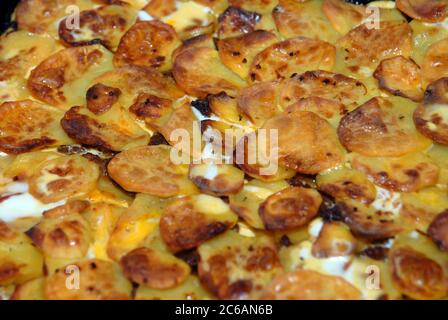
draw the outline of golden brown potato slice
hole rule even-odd
[[[319,39],[333,43],[334,43],[340,35],[333,26],[330,20],[327,18],[322,9],[322,1],[306,1],[284,0],[280,0],[278,6],[275,7],[272,14],[278,30],[285,38],[291,38],[299,36],[303,36],[315,39]]]
[[[340,277],[322,274],[311,270],[296,270],[298,271],[283,274],[274,279],[265,289],[262,298],[269,300],[361,300],[361,292],[347,281]]]
[[[323,258],[345,256],[351,255],[356,249],[357,241],[348,228],[344,223],[337,221],[331,221],[324,224],[317,238],[313,243],[312,248],[312,256],[319,258]]]
[[[135,10],[131,9],[127,4],[123,3],[123,5],[112,5],[102,6],[95,9],[80,12],[79,17],[79,27],[74,27],[72,21],[73,17],[70,16],[62,20],[59,24],[59,36],[63,44],[70,47],[82,46],[100,43],[109,49],[115,50],[119,43],[121,38],[126,31],[134,22],[136,15]]]
[[[222,93],[215,95],[210,95],[207,99],[209,107],[213,113],[222,119],[233,124],[236,124],[244,126],[249,126],[248,119],[244,117],[240,113],[238,109],[238,100],[224,93]],[[240,92],[245,90],[243,88]]]
[[[259,30],[234,37],[219,40],[217,44],[220,58],[223,64],[242,78],[245,79],[249,73],[249,69],[256,55],[261,51],[277,42],[277,38],[273,33],[262,30]]]
[[[183,42],[179,47],[175,49],[172,55],[172,60],[174,61],[179,54],[184,51],[191,48],[197,48],[204,47],[212,49],[216,49],[215,46],[215,42],[213,36],[209,34],[205,34],[197,36],[184,40]]]
[[[131,116],[128,111],[118,104],[114,104],[109,111],[100,114],[96,114],[83,107],[73,107],[67,111],[61,120],[61,125],[67,135],[79,143],[98,148],[116,151],[120,151],[134,147],[147,144],[150,138],[148,133],[143,130],[135,121]]]
[[[297,111],[295,112],[282,114],[267,121],[262,128],[268,130],[278,130],[278,160],[280,165],[304,174],[316,174],[335,167],[343,162],[344,158],[343,148],[339,144],[335,131],[328,122],[312,112],[306,111]]]
[[[345,60],[349,68],[352,72],[359,73],[366,75],[370,75],[376,67],[379,62],[384,59],[402,55],[400,56],[408,57],[412,50],[412,31],[407,22],[393,21],[381,21],[379,29],[375,28],[369,28],[368,24],[363,24],[353,29],[338,42],[345,51]]]
[[[72,264],[57,270],[51,276],[47,277],[45,285],[45,295],[47,299],[54,300],[127,300],[131,298],[132,285],[124,276],[117,263],[110,262],[96,259],[92,259]],[[75,275],[79,275],[79,283],[76,283]],[[75,289],[77,284],[79,289]]]
[[[63,115],[61,111],[53,107],[48,106],[29,100],[23,100],[25,101],[6,102],[0,105],[0,150],[10,154],[19,154],[58,145],[69,144],[72,140],[60,129],[59,120]]]
[[[349,226],[351,230],[355,235],[368,240],[379,240],[392,237],[399,233],[403,229],[401,224],[399,222],[396,212],[386,210],[384,207],[379,207],[373,204],[364,204],[356,200],[346,199],[342,202],[338,202],[338,205],[344,218],[344,222]],[[388,199],[395,211],[398,204]]]
[[[79,104],[83,102],[89,81],[105,71],[112,68],[111,60],[113,55],[103,47],[99,45],[93,45],[64,49],[52,55],[38,65],[31,73],[27,83],[28,89],[34,97],[51,105],[63,108],[67,108]]]
[[[221,39],[238,36],[244,34],[251,33],[257,29],[256,25],[261,21],[262,15],[256,12],[249,11],[233,6],[229,6],[218,18],[218,30],[217,30],[219,38]]]
[[[408,16],[414,19],[421,20],[427,22],[440,22],[444,20],[448,15],[448,4],[443,0],[397,0],[396,3],[397,8]]]
[[[313,189],[298,187],[288,187],[269,196],[259,207],[259,213],[264,225],[267,230],[278,230],[282,231],[301,227],[307,224],[317,215],[322,199],[319,193]]]
[[[32,242],[25,234],[14,231],[4,222],[0,220],[0,285],[20,284],[32,279],[42,276],[43,270],[43,258],[41,252],[34,246]]]
[[[339,201],[347,199],[354,199],[367,204],[373,202],[376,197],[376,190],[374,186],[362,172],[346,168],[340,168],[342,169],[332,171],[321,175],[318,175],[316,179],[318,189]]]
[[[336,50],[334,46],[327,42],[303,37],[297,37],[274,44],[257,54],[252,63],[250,68],[248,81],[251,83],[262,81],[270,81],[289,78],[296,74],[311,70],[331,70],[335,63],[335,58]]]
[[[276,0],[228,0],[229,4],[232,6],[244,9],[245,10],[255,11],[256,12],[265,14],[267,13],[271,13],[273,8],[277,5],[278,1]]]
[[[420,152],[418,153],[413,153],[400,157],[367,157],[359,155],[354,155],[351,163],[354,168],[366,174],[376,184],[386,189],[398,192],[411,192],[435,185],[437,181],[439,173],[439,166],[427,156]]]
[[[61,156],[59,153],[51,151],[36,151],[34,152],[29,152],[18,155],[14,157],[8,165],[4,167],[3,173],[2,173],[5,178],[14,179],[21,181],[27,181],[33,174],[34,170],[30,170],[30,168],[36,168],[42,163],[48,160],[57,158]]]
[[[188,170],[188,165],[177,165],[172,162],[170,157],[172,148],[165,145],[158,145],[156,146],[143,146],[124,151],[115,156],[108,164],[108,172],[111,178],[126,190],[133,192],[140,192],[161,197],[170,197],[185,194],[189,194],[195,191],[193,183],[189,181],[187,176]]]
[[[389,266],[393,285],[401,292],[407,296],[414,299],[439,299],[445,296],[447,292],[446,273],[441,265],[427,256],[423,253],[416,250],[409,246],[396,246],[389,251]]]
[[[428,140],[418,134],[411,120],[413,107],[410,101],[402,98],[387,98],[375,97],[360,106],[342,118],[338,128],[338,135],[341,142],[348,150],[357,152],[363,155],[368,156],[377,157],[381,156],[388,157],[396,157],[400,156],[423,149],[429,145]]]
[[[125,276],[134,283],[147,286],[156,289],[167,289],[175,287],[179,285],[186,280],[190,273],[190,268],[187,263],[167,253],[143,247],[134,250],[125,255],[121,260],[121,264]]]
[[[238,193],[243,188],[244,182],[244,172],[232,165],[228,164],[202,163],[204,164],[191,164],[189,171],[189,179],[203,192],[211,195],[222,196]]]
[[[429,226],[427,232],[429,236],[439,248],[443,251],[448,251],[448,210],[446,210],[436,216]]]
[[[98,165],[79,155],[72,155],[68,156],[61,156],[57,158],[48,160],[40,164],[35,170],[29,181],[30,194],[44,203],[56,202],[64,199],[76,197],[88,194],[95,186],[100,174]]]
[[[171,26],[160,21],[141,21],[134,24],[121,39],[117,50],[114,56],[114,65],[118,67],[128,64],[140,65],[158,69],[161,71],[166,71],[171,69],[172,65],[171,57],[173,52],[181,43],[175,31]]]
[[[424,80],[428,83],[435,81],[443,77],[448,77],[448,39],[443,39],[431,45],[426,52],[421,65],[422,67],[422,75]]]
[[[165,208],[160,220],[160,233],[165,243],[171,251],[177,252],[194,248],[198,246],[202,243],[224,232],[235,225],[237,221],[237,216],[231,211],[229,206],[221,199],[207,195],[202,194],[182,198],[175,200]]]
[[[87,109],[97,115],[105,112],[111,109],[113,105],[117,102],[121,94],[121,90],[117,88],[106,86],[100,83],[93,85],[87,92],[86,95]]]
[[[147,5],[146,5],[141,9],[144,11],[148,13],[153,17],[160,19],[172,13],[177,10],[175,0],[150,0]]]
[[[245,88],[241,89],[237,98],[237,104],[239,112],[248,118],[252,123],[258,127],[262,126],[266,120],[280,114],[282,111],[279,106],[279,97],[281,86],[279,81],[275,81],[271,82],[257,83]]]
[[[288,80],[284,81],[281,91],[280,101],[281,105],[285,107],[302,99],[313,96],[335,101],[340,103],[350,110],[363,101],[367,93],[367,89],[364,84],[356,79],[340,74],[333,73],[320,70],[310,71],[295,76]]]
[[[347,33],[353,28],[361,23],[363,19],[367,16],[367,12],[366,7],[349,3],[342,0],[324,0],[322,5],[322,9],[324,13],[332,24],[333,28],[341,34],[345,35]]]
[[[271,238],[262,234],[247,237],[239,234],[234,231],[229,231],[222,235],[201,245],[198,250],[201,259],[198,268],[200,278],[203,285],[219,299],[256,299],[260,296],[260,291],[277,275],[282,271],[275,244]]]
[[[216,94],[223,91],[232,96],[235,96],[237,91],[245,85],[244,81],[231,71],[221,64],[218,52],[210,48],[203,47],[193,48],[195,47],[184,50],[178,54],[174,60],[173,75],[178,85],[189,94],[199,97],[204,97],[208,94]],[[209,72],[213,69],[213,73]]]
[[[426,89],[423,103],[417,107],[414,113],[414,122],[417,129],[421,133],[435,142],[445,145],[448,145],[448,77],[444,77],[430,84]]]
[[[88,222],[84,218],[82,214],[89,206],[88,201],[74,201],[67,204],[50,210],[44,213],[43,219],[35,226],[27,232],[38,248],[41,249],[45,257],[67,259],[82,259],[86,254],[92,239]]]
[[[76,13],[73,7],[68,8],[70,6],[75,6],[80,10],[85,10],[91,7],[91,2],[87,0],[21,0],[16,9],[16,15],[17,23],[19,28],[34,33],[41,34],[48,33],[56,38],[57,34],[57,21],[67,15]]]
[[[41,277],[42,278],[37,278],[26,282],[17,286],[16,287],[10,299],[13,300],[45,300],[44,291],[45,278]]]
[[[408,98],[414,101],[421,101],[423,97],[422,80],[420,67],[412,60],[404,58],[403,56],[396,56],[398,57],[389,58],[381,61],[381,62],[375,71],[373,75],[378,81],[379,87],[384,90],[396,95]]]

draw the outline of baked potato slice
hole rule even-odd
[[[347,281],[342,278],[337,276],[325,275],[316,271],[306,270],[298,270],[293,272],[283,274],[275,278],[265,289],[262,298],[269,300],[361,300],[361,292]]]
[[[401,157],[367,157],[359,155],[354,155],[351,161],[352,167],[364,173],[376,184],[388,190],[399,192],[411,192],[435,185],[437,183],[439,172],[439,168],[433,160],[422,153],[418,152],[405,155]]]
[[[430,84],[425,91],[425,96],[422,104],[421,104],[415,109],[413,117],[415,125],[418,131],[435,142],[440,144],[447,145],[448,141],[448,77],[444,77]]]
[[[43,253],[46,258],[65,259],[81,259],[86,255],[92,239],[89,224],[81,214],[89,207],[88,201],[73,201],[45,212],[42,220],[27,232],[33,242]]]
[[[40,166],[40,164],[51,159],[57,158],[61,156],[59,153],[51,151],[36,151],[34,152],[29,152],[17,155],[12,159],[10,164],[4,168],[4,171],[2,171],[2,175],[6,178],[13,180],[26,181],[30,179],[34,172],[34,170],[30,170],[30,168],[36,168]]]
[[[204,242],[215,237],[229,229],[235,225],[237,221],[237,216],[233,213],[228,205],[222,199],[203,194],[180,198],[175,200],[166,207],[160,219],[160,232],[163,240],[168,247],[173,252],[177,252],[195,248]]]
[[[169,15],[177,10],[175,0],[151,0],[141,9],[146,12],[153,17],[160,19],[164,17]]]
[[[45,278],[41,277],[26,282],[22,284],[17,285],[13,293],[10,298],[12,300],[45,300],[44,289],[45,282]]]
[[[396,3],[397,8],[411,18],[427,22],[440,22],[444,20],[448,15],[448,6],[445,1],[441,0],[397,0]]]
[[[276,0],[229,0],[228,3],[232,6],[244,9],[245,10],[254,11],[259,13],[266,14],[271,13],[273,8],[277,5],[278,1]]]
[[[357,246],[357,240],[351,233],[349,228],[343,222],[336,221],[325,222],[312,246],[312,255],[317,258],[324,258],[346,256],[353,254],[356,250]]]
[[[154,146],[143,146],[123,151],[115,156],[108,164],[108,172],[111,178],[127,191],[145,193],[156,196],[163,197],[169,197],[190,194],[195,192],[195,186],[188,178],[188,165],[176,165],[171,161],[170,156],[173,149],[165,145],[158,145]]]
[[[368,24],[363,24],[353,29],[338,41],[340,45],[345,51],[345,60],[350,71],[354,73],[370,76],[381,60],[398,56],[408,57],[412,50],[412,30],[407,22],[399,21],[382,21],[379,28],[369,28]]]
[[[309,223],[318,213],[319,208],[322,202],[322,199],[318,191],[309,188],[297,187],[288,187],[277,192],[267,197],[259,207],[259,214],[267,231],[281,231],[303,227]]]
[[[86,195],[94,189],[100,174],[99,168],[97,164],[79,155],[69,155],[47,160],[39,165],[34,171],[29,180],[29,192],[37,199],[44,203],[50,203]]]
[[[71,26],[71,16],[65,18],[60,21],[58,31],[59,37],[63,44],[69,47],[74,47],[95,44],[101,44],[111,50],[115,50],[120,42],[120,39],[129,27],[134,23],[137,13],[134,9],[131,8],[128,4],[123,2],[121,5],[116,4],[103,6],[90,10],[86,10],[79,13],[79,28]]]
[[[189,94],[195,96],[202,98],[209,94],[216,94],[223,91],[231,96],[235,96],[238,90],[244,86],[245,82],[235,74],[224,66],[220,61],[218,51],[210,48],[202,47],[197,48],[193,47],[182,51],[175,58],[172,72],[177,84],[185,91]],[[210,70],[214,71],[210,75]]]
[[[417,102],[423,100],[422,76],[420,67],[412,60],[405,58],[402,56],[396,56],[398,57],[389,58],[381,61],[381,62],[375,71],[373,75],[378,81],[378,84],[380,88],[394,95],[405,97]]]
[[[287,79],[296,74],[311,70],[331,70],[335,63],[336,48],[331,44],[327,42],[303,37],[298,37],[276,43],[268,47],[256,55],[250,67],[248,79],[249,83],[270,81]]]
[[[70,106],[83,104],[88,85],[90,81],[102,73],[112,68],[112,54],[100,45],[85,46],[70,48],[62,50],[50,56],[39,64],[36,68],[32,70],[27,83],[28,89],[35,98],[49,104],[67,110]]]
[[[428,48],[421,64],[422,70],[423,80],[428,84],[439,79],[443,77],[448,77],[448,39],[445,38],[433,44]]]
[[[411,113],[414,106],[411,101],[401,98],[389,98],[375,97],[365,103],[346,115],[342,118],[337,131],[340,141],[344,147],[350,151],[357,152],[365,156],[378,157],[398,157],[406,154],[424,149],[430,145],[429,141],[417,132],[411,119]]]
[[[230,96],[224,93],[222,93],[215,95],[209,95],[207,99],[208,105],[213,114],[214,114],[222,119],[227,122],[238,125],[246,126],[246,127],[250,125],[247,118],[240,114],[238,107],[238,102],[237,98],[230,97]],[[242,89],[240,93],[243,91],[246,89]]]
[[[124,276],[118,264],[97,259],[90,259],[72,264],[56,270],[55,273],[46,278],[45,285],[45,295],[47,299],[54,300],[127,300],[131,298],[132,285]],[[67,282],[69,275],[76,275],[76,272],[79,272],[79,289],[67,288]]]
[[[4,102],[0,107],[0,151],[10,154],[18,154],[60,145],[71,143],[71,139],[64,133],[59,124],[59,119],[63,116],[63,112],[53,107],[41,104],[31,100],[24,100],[22,101]]]
[[[134,283],[156,289],[167,289],[176,287],[186,280],[190,273],[190,267],[183,261],[170,254],[156,250],[142,247],[133,250],[122,257],[120,263],[125,276]]]
[[[448,251],[448,210],[445,210],[436,216],[429,226],[427,231],[428,235],[434,242],[442,251]]]
[[[0,220],[0,286],[6,286],[12,284],[20,284],[43,275],[43,257],[40,251],[34,246],[32,242],[25,234],[14,231],[4,222]]]
[[[354,4],[348,3],[342,0],[324,0],[322,6],[322,10],[325,15],[328,19],[335,30],[339,33],[343,35],[347,33],[352,29],[361,23],[367,16],[367,12],[366,7]]]
[[[229,231],[216,238],[206,242],[199,247],[198,251],[201,259],[198,268],[199,276],[203,285],[219,299],[255,299],[259,297],[262,289],[282,270],[278,256],[277,249],[274,242],[270,237],[261,234],[256,236],[248,237],[239,234],[234,231]]]
[[[121,39],[118,48],[114,55],[114,65],[118,67],[129,64],[151,67],[159,70],[163,72],[171,69],[172,65],[171,57],[173,52],[181,43],[174,29],[169,25],[157,20],[153,21],[140,21],[134,24],[124,35]]]
[[[220,39],[239,36],[245,34],[250,33],[258,29],[257,27],[263,16],[259,13],[245,10],[239,7],[229,6],[224,12],[219,15],[218,20],[217,32]]]
[[[257,30],[239,36],[218,40],[217,45],[220,58],[223,64],[242,78],[246,79],[248,75],[251,64],[257,54],[266,48],[277,42],[278,40],[274,33],[262,30]]]
[[[300,173],[307,174],[316,174],[335,167],[344,162],[345,155],[342,147],[339,143],[335,131],[327,121],[312,112],[306,111],[296,111],[289,113],[284,113],[265,122],[262,129],[278,131],[278,161],[280,165]]]

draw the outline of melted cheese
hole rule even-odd
[[[177,10],[171,14],[163,18],[162,21],[168,24],[172,25],[177,32],[184,30],[188,27],[193,25],[197,25],[197,22],[200,21],[202,26],[206,26],[211,22],[210,19],[212,12],[210,8],[203,6],[193,1],[184,2],[176,1]]]

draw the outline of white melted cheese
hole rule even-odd
[[[141,10],[138,13],[138,19],[141,21],[151,21],[155,19],[155,18],[148,13],[148,12]]]
[[[400,193],[396,192],[392,192],[386,189],[376,186],[375,185],[376,191],[376,197],[375,201],[371,204],[376,210],[390,212],[397,216],[401,210],[402,204]]]
[[[4,197],[10,195],[12,196],[10,197],[0,203],[0,219],[8,223],[20,218],[33,217],[38,217],[42,216],[43,212],[64,204],[64,200],[55,203],[43,204],[32,196],[28,191],[28,184],[21,182],[14,182],[7,185],[2,191],[1,196]]]
[[[197,21],[200,21],[202,26],[205,26],[211,23],[210,18],[213,12],[210,8],[201,5],[193,1],[184,2],[178,1],[176,3],[177,10],[171,14],[163,18],[162,17],[162,21],[172,26],[178,32],[186,29],[186,28],[197,24]]]

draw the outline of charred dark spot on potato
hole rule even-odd
[[[251,32],[255,30],[255,25],[261,20],[261,15],[255,12],[251,12],[234,6],[230,6],[219,16],[218,21],[218,33],[222,39],[223,37],[247,33]]]
[[[165,138],[161,133],[157,132],[155,132],[151,137],[149,143],[149,145],[169,145],[169,144]]]
[[[360,252],[359,255],[368,257],[375,260],[384,260],[388,257],[389,248],[381,246],[369,246]]]
[[[117,88],[110,87],[99,83],[89,88],[86,94],[87,108],[95,114],[101,114],[105,112],[111,108],[113,104],[117,102],[119,97],[121,94],[121,90]]]
[[[212,113],[212,111],[209,104],[209,100],[207,99],[198,99],[191,102],[191,106],[199,111],[202,115],[206,117],[210,117]]]
[[[445,210],[434,218],[430,225],[428,229],[428,234],[433,241],[437,244],[440,249],[444,251],[448,251],[448,210]]]
[[[141,93],[137,97],[132,106],[130,106],[129,111],[136,115],[139,119],[147,121],[149,123],[154,119],[158,119],[165,113],[167,109],[171,109],[172,104],[171,100],[158,97],[157,96],[145,93]]]

